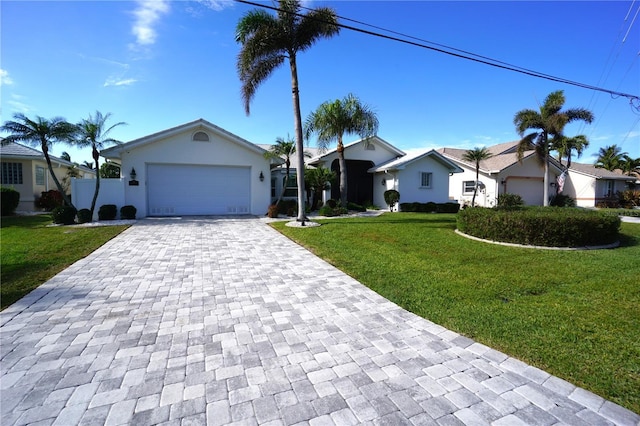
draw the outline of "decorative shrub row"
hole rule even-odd
[[[124,220],[131,220],[136,219],[137,210],[135,206],[131,205],[126,205],[120,208],[120,218]]]
[[[400,211],[405,212],[414,212],[437,213],[456,213],[460,210],[460,205],[454,202],[440,203],[436,203],[432,202],[422,203],[415,202],[413,203],[400,203]]]
[[[574,208],[540,207],[529,207],[518,210],[511,210],[489,209],[476,207],[462,210],[457,216],[457,228],[462,232],[482,239],[519,244],[552,247],[575,247],[604,245],[617,242],[621,220],[618,216],[603,212]]]
[[[57,224],[70,225],[75,223],[75,219],[77,211],[74,207],[68,206],[57,206],[52,211],[52,218],[54,223]]]
[[[348,209],[343,207],[338,206],[332,207],[327,203],[318,210],[318,214],[321,216],[329,217],[333,217],[348,214]]]
[[[17,190],[10,188],[4,187],[0,187],[0,199],[1,215],[4,216],[13,215],[19,204],[20,198],[20,194]]]

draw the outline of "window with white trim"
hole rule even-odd
[[[432,182],[432,173],[430,172],[421,172],[420,174],[421,180],[420,187],[423,188],[431,188]]]
[[[473,193],[475,188],[475,181],[464,181],[463,184],[463,193]]]
[[[23,184],[22,163],[2,162],[2,166],[1,181],[2,184]]]
[[[35,166],[35,175],[36,185],[40,185],[44,186],[45,184],[45,171],[44,167],[39,166]]]

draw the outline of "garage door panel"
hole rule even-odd
[[[507,192],[520,195],[523,199],[526,205],[543,205],[543,181],[540,179],[512,178],[508,180]]]
[[[250,210],[250,168],[244,167],[210,166],[153,164],[148,166],[148,192],[149,214],[155,216],[178,215],[211,215],[248,214]]]

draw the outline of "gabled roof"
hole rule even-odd
[[[219,136],[225,137],[242,146],[259,154],[264,154],[265,150],[257,145],[242,138],[217,126],[208,121],[201,118],[197,120],[177,126],[121,144],[109,148],[102,151],[101,155],[107,158],[118,158],[123,151],[144,146],[151,143],[155,142],[160,139],[167,138],[191,129],[195,131],[199,129],[207,130]]]
[[[403,156],[407,154],[376,135],[375,134],[374,136],[357,140],[344,146],[345,151],[352,147],[364,142],[369,142],[373,141],[379,144],[387,149],[397,156]],[[337,147],[332,149],[318,155],[310,159],[307,163],[312,165],[322,161],[322,159],[332,154],[337,152]]]
[[[14,142],[12,142],[5,145],[0,145],[0,157],[10,159],[37,160],[45,161],[44,154],[39,150]],[[85,172],[92,173],[96,173],[96,171],[85,166],[81,165],[50,155],[49,156],[52,162],[53,163],[68,167],[75,166]]]
[[[569,169],[570,172],[575,172],[589,176],[594,177],[595,179],[618,180],[630,181],[634,181],[637,179],[633,176],[630,176],[617,172],[607,170],[607,169],[595,167],[593,164],[575,163],[572,162],[571,166]]]
[[[486,148],[493,156],[480,162],[480,171],[486,174],[495,174],[500,172],[519,163],[517,152],[517,147],[520,141],[514,141],[491,146]],[[468,149],[446,148],[441,148],[436,151],[457,163],[475,170],[475,163],[466,161],[463,158]],[[534,150],[528,150],[523,152],[522,161],[536,154]],[[559,164],[552,158],[550,158],[550,164],[558,170],[562,170]]]
[[[465,171],[452,161],[443,156],[434,149],[424,152],[419,152],[409,155],[405,155],[374,167],[370,168],[367,172],[371,173],[401,170],[405,168],[412,163],[421,160],[421,159],[430,157],[443,165],[449,169],[451,173],[460,173]]]

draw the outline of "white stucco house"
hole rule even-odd
[[[378,136],[373,137],[356,141],[345,146],[344,153],[347,169],[347,199],[361,205],[369,203],[381,207],[386,207],[383,194],[386,190],[395,189],[400,193],[400,199],[403,203],[417,202],[424,203],[428,202],[443,203],[449,201],[449,175],[463,172],[460,167],[433,149],[408,155]],[[333,170],[339,178],[338,152],[335,148],[308,161],[309,165],[320,166]],[[339,199],[339,187],[337,183],[323,195],[324,201],[329,198]]]
[[[203,119],[191,122],[103,150],[101,155],[122,165],[122,205],[134,205],[137,209],[137,217],[157,216],[204,215],[265,215],[270,201],[270,161],[264,158],[264,149]],[[77,208],[87,208],[86,201],[78,201]]]
[[[618,172],[609,171],[602,168],[598,168],[591,164],[572,163],[568,171],[568,177],[565,182],[563,192],[576,200],[576,205],[580,207],[594,207],[612,197],[619,191],[621,192],[629,188],[629,184],[636,181],[635,177],[622,174]]]

